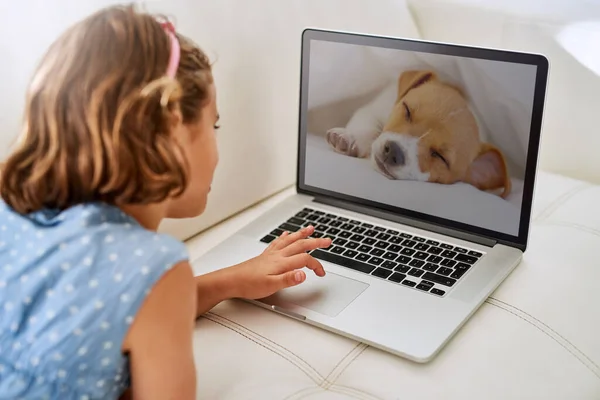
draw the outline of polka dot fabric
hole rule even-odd
[[[13,212],[6,204],[0,202],[0,399],[117,399],[129,385],[128,357],[121,353],[122,342],[145,298],[159,279],[176,264],[188,258],[184,244],[172,237],[147,230],[117,208],[97,203],[76,206],[61,212],[46,210],[23,216]]]

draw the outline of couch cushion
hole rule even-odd
[[[417,364],[368,346],[236,300],[223,302],[198,321],[195,344],[199,383],[199,398],[354,399],[422,398],[551,399],[590,399],[600,397],[600,342],[596,339],[600,320],[600,303],[596,297],[600,272],[596,251],[600,244],[600,217],[593,213],[594,205],[600,202],[600,186],[542,172],[539,177],[536,192],[530,243],[522,263],[483,305],[434,360],[427,364]],[[187,244],[196,256],[207,250],[203,243],[215,243],[219,240],[209,232]],[[222,238],[240,226],[232,219],[217,235]],[[266,203],[240,217],[247,221],[269,207]],[[202,272],[201,266],[193,263],[197,274]]]

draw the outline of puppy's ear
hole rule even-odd
[[[398,94],[397,99],[398,101],[402,98],[411,90],[429,81],[437,79],[437,76],[434,72],[425,70],[410,70],[404,72],[399,76],[398,83]]]
[[[465,181],[482,190],[493,190],[502,188],[504,189],[501,195],[502,198],[506,198],[511,190],[511,181],[508,173],[504,156],[500,150],[491,144],[483,143],[478,154],[469,167]]]

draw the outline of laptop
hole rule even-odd
[[[431,361],[520,262],[527,247],[549,62],[543,55],[426,41],[308,28],[302,33],[297,172],[296,193],[286,198],[194,262],[207,272],[230,266],[259,255],[282,231],[295,231],[312,223],[315,237],[332,237],[332,246],[309,252],[323,264],[327,276],[319,277],[306,268],[307,281],[263,299],[247,301],[278,313],[420,363]]]

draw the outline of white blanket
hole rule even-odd
[[[432,215],[513,235],[518,235],[523,182],[518,179],[512,179],[513,189],[509,198],[505,200],[496,195],[481,191],[468,184],[459,183],[451,185],[444,185],[425,182],[390,180],[374,170],[368,160],[355,158],[336,153],[329,148],[324,137],[308,133],[305,174],[305,184],[333,191]]]

